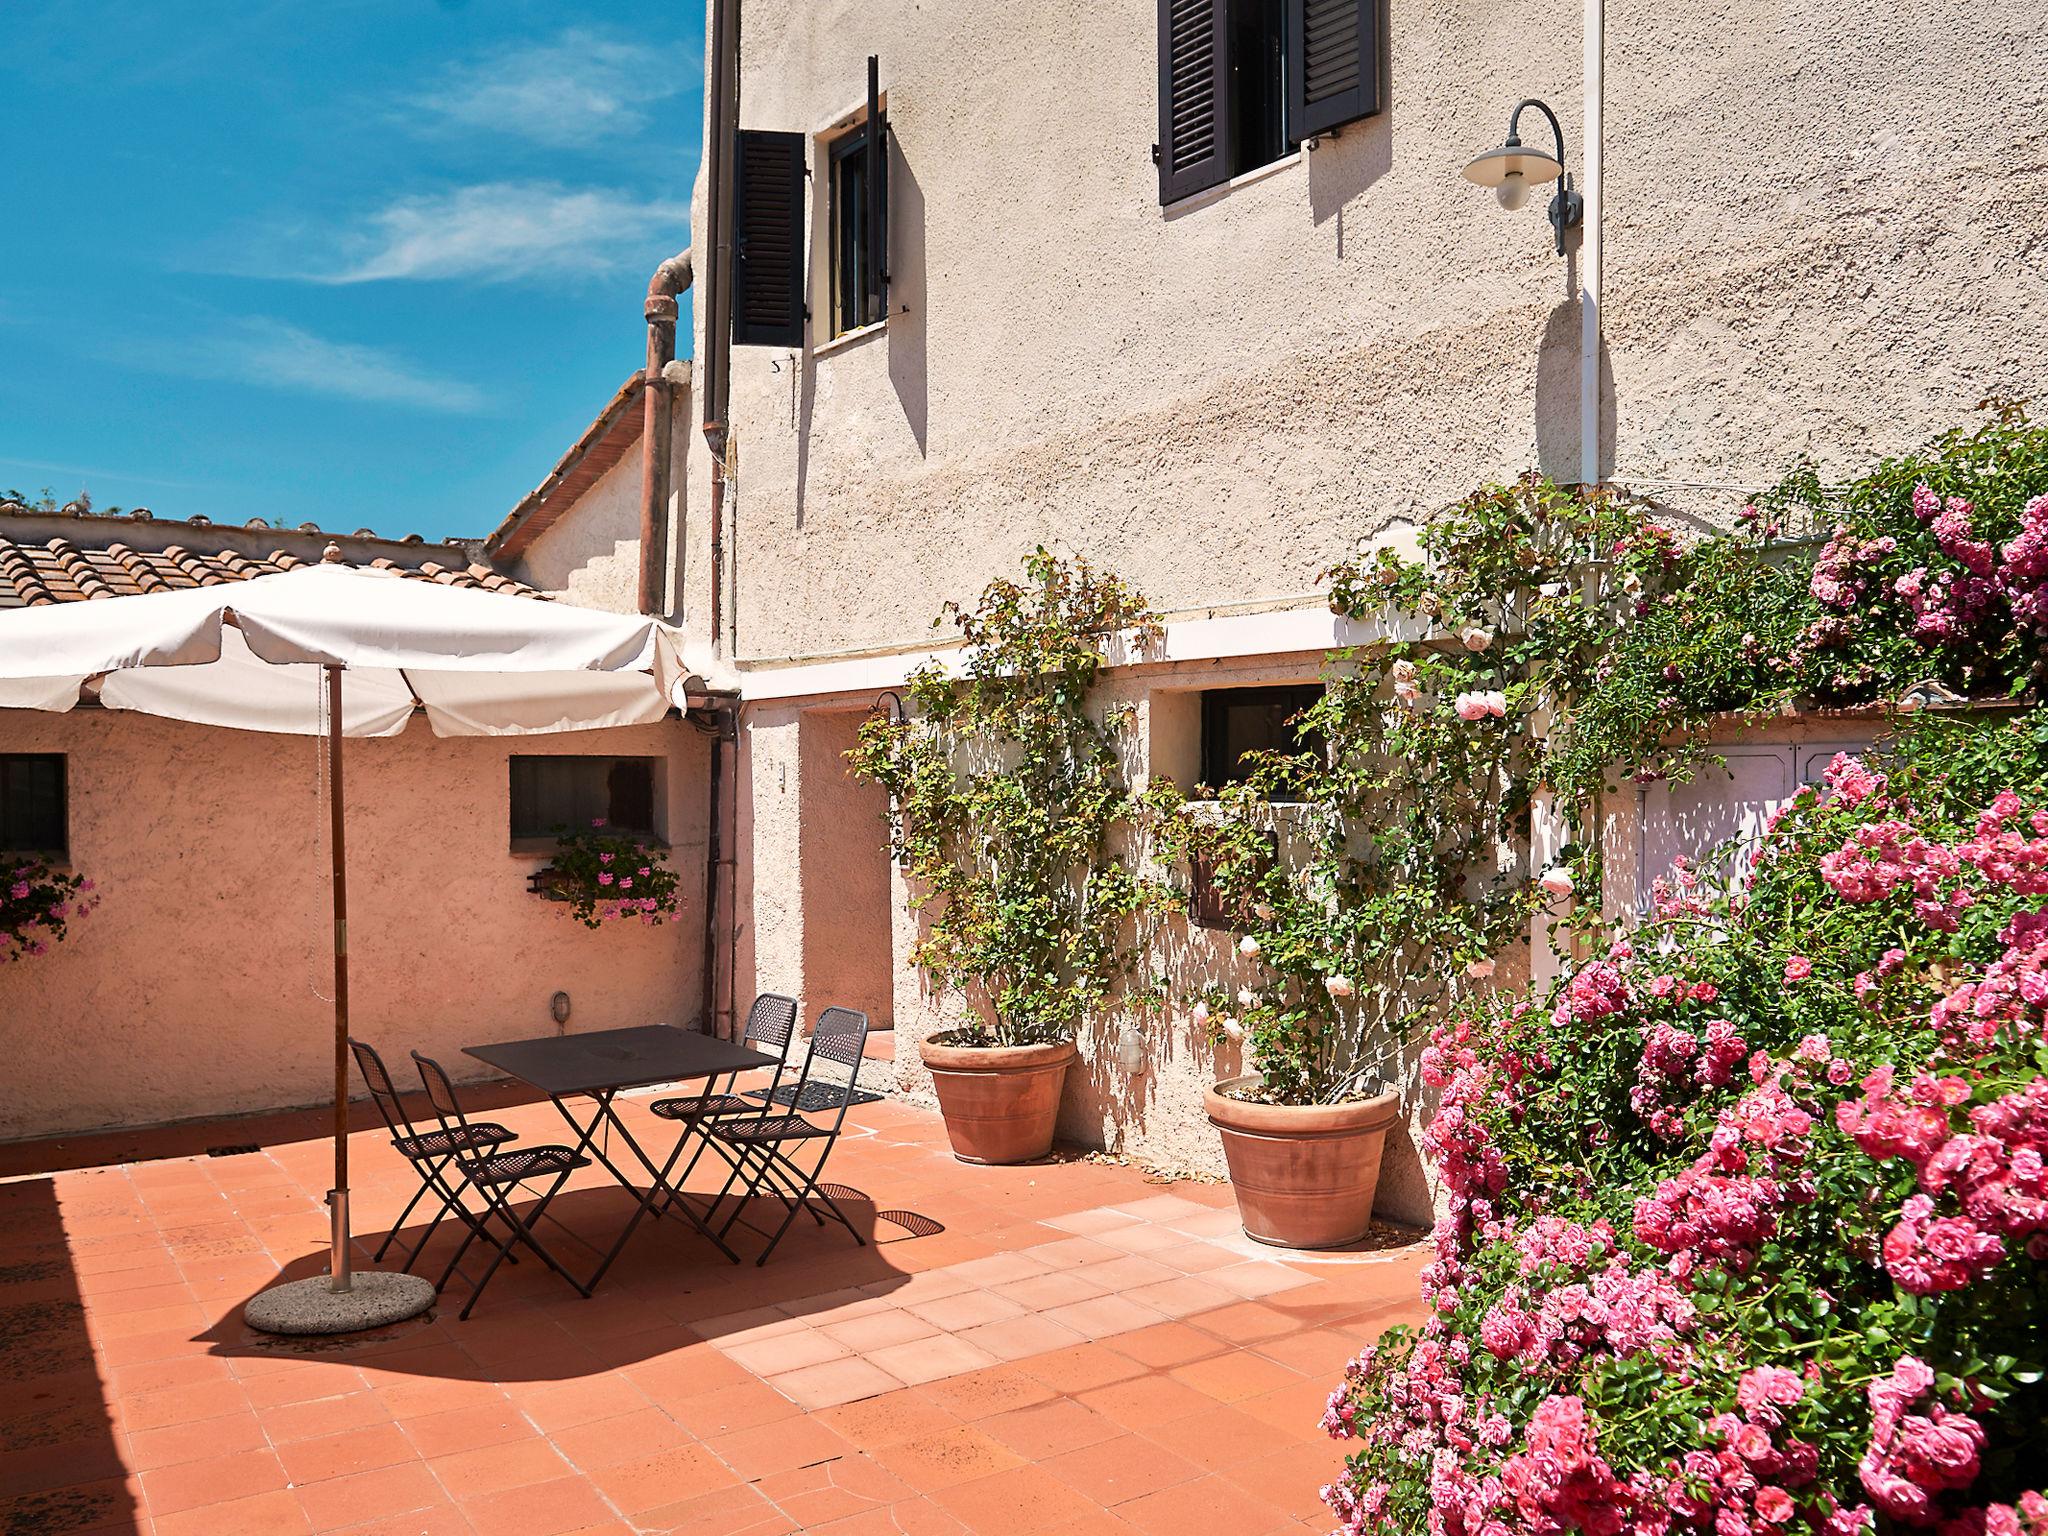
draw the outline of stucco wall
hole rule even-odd
[[[1468,157],[1497,143],[1516,99],[1544,96],[1564,120],[1569,168],[1584,170],[1581,6],[1569,0],[1506,8],[1473,0],[1391,7],[1388,110],[1283,166],[1165,211],[1156,199],[1155,4],[748,0],[742,67],[745,127],[821,133],[861,103],[866,55],[878,53],[892,133],[889,323],[820,351],[736,348],[732,368],[733,489],[727,503],[732,653],[741,664],[919,647],[942,600],[966,600],[1040,541],[1088,555],[1171,612],[1301,597],[1355,541],[1533,464],[1568,480],[1579,474],[1577,261],[1552,255],[1540,203],[1510,214],[1457,176]],[[1843,470],[1966,420],[1981,395],[2048,391],[2048,307],[2038,301],[2048,217],[2048,122],[2038,108],[2048,44],[2026,0],[1867,6],[1855,0],[1720,0],[1703,8],[1608,0],[1602,473],[1661,493],[1681,513],[1720,518],[1803,453]],[[743,975],[802,974],[799,699],[752,707],[743,737]],[[1137,1093],[1107,1078],[1094,1044],[1065,1104],[1065,1132],[1192,1167],[1221,1163],[1197,1090],[1225,1070],[1181,1023],[1170,1026]],[[939,1021],[904,959],[916,933],[896,880],[898,1072],[906,1092],[928,1091],[909,1043]],[[1390,1197],[1404,1215],[1427,1205],[1410,1148],[1393,1148]],[[812,178],[812,314],[825,315],[820,178]],[[1184,758],[1190,722],[1158,697],[1157,751]],[[709,540],[709,474],[691,478],[690,547]],[[1213,686],[1227,667],[1153,674],[1152,686]],[[708,567],[699,559],[687,591],[701,610]],[[707,246],[700,181],[695,240]]]
[[[819,132],[860,101],[865,55],[878,53],[893,136],[889,325],[826,356],[735,349],[732,417],[742,468],[734,511],[737,654],[743,659],[917,641],[937,598],[967,596],[1037,540],[1061,541],[1113,567],[1167,609],[1304,592],[1331,556],[1394,513],[1431,510],[1483,478],[1535,464],[1577,476],[1576,263],[1553,256],[1539,205],[1509,215],[1456,174],[1467,157],[1498,142],[1513,101],[1539,94],[1565,119],[1570,167],[1581,168],[1580,6],[1565,0],[1506,8],[1471,0],[1392,9],[1389,109],[1262,179],[1162,212],[1155,191],[1154,4],[842,3],[760,0],[747,8],[742,94],[745,126]],[[1907,6],[1731,0],[1700,10],[1618,0],[1608,6],[1606,314],[1610,467],[1621,477],[1755,482],[1808,450],[1839,466],[1920,441],[1999,386],[2037,395],[2048,380],[2048,309],[2039,304],[2038,248],[2048,231],[2048,122],[2037,109],[2048,44],[2025,0]],[[813,211],[813,315],[823,316],[820,222]]]
[[[326,834],[313,739],[202,728],[109,711],[83,710],[64,716],[0,710],[0,750],[67,753],[72,866],[97,880],[103,905],[43,958],[0,969],[0,1043],[7,1064],[0,1139],[321,1102],[331,1091],[331,1005],[314,994],[331,992]],[[572,1031],[697,1018],[700,994],[705,739],[682,721],[557,737],[440,740],[418,723],[398,738],[346,742],[353,1024],[409,1081],[409,1049],[438,1056],[459,1078],[484,1075],[462,1046],[552,1032],[550,995],[570,992]],[[667,833],[688,905],[681,924],[585,929],[526,890],[525,877],[544,860],[509,854],[508,756],[514,752],[631,754],[665,758]]]

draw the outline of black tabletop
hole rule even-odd
[[[466,1047],[464,1052],[550,1095],[587,1094],[710,1076],[775,1065],[777,1058],[697,1032],[662,1024]]]

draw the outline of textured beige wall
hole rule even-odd
[[[966,600],[1039,541],[1079,552],[1128,578],[1165,611],[1292,598],[1356,541],[1531,464],[1572,479],[1579,469],[1577,260],[1553,256],[1540,205],[1509,214],[1456,174],[1469,156],[1498,142],[1515,99],[1545,96],[1565,121],[1570,169],[1583,171],[1580,5],[1564,0],[1509,7],[1468,0],[1391,7],[1389,110],[1285,166],[1168,211],[1157,206],[1154,4],[748,0],[743,68],[745,126],[821,133],[861,101],[866,54],[879,53],[893,136],[889,323],[818,353],[735,349],[731,412],[738,477],[728,504],[734,656],[742,662],[921,646],[942,599]],[[1608,0],[1603,471],[1625,482],[1767,483],[1802,453],[1846,469],[1964,420],[1982,394],[2048,390],[2048,306],[2039,302],[2048,222],[2048,43],[2027,0],[1871,6],[1862,0],[1720,0],[1703,8]],[[748,976],[802,975],[797,701],[750,707],[742,804],[753,925],[740,939]],[[1114,1082],[1094,1043],[1063,1108],[1066,1133],[1187,1166],[1221,1166],[1198,1088],[1227,1069],[1177,1021],[1156,1045],[1150,1081]],[[916,933],[896,884],[898,1076],[909,1093],[929,1091],[908,1043],[940,1021],[903,960]],[[1126,693],[1261,679],[1224,663],[1117,680]],[[1188,758],[1185,701],[1154,700],[1153,766]],[[1412,1148],[1393,1149],[1388,1208],[1412,1217],[1427,1211]],[[701,459],[691,478],[691,548],[709,539],[708,480]],[[1738,494],[1670,488],[1680,511],[1726,516]],[[707,565],[696,555],[687,606],[702,612]]]
[[[1037,540],[1061,541],[1117,569],[1167,609],[1305,592],[1328,559],[1395,513],[1431,510],[1480,480],[1530,465],[1577,474],[1576,263],[1553,256],[1539,207],[1508,214],[1456,174],[1466,157],[1495,143],[1518,96],[1544,95],[1565,119],[1571,167],[1582,168],[1579,5],[1562,0],[1505,8],[1475,0],[1393,8],[1389,110],[1283,169],[1185,208],[1159,209],[1153,168],[1155,7],[1148,0],[842,4],[757,0],[747,8],[743,93],[746,126],[819,132],[860,99],[865,55],[879,53],[894,137],[889,325],[824,357],[736,348],[732,415],[741,461],[735,512],[737,654],[744,659],[917,641],[938,598],[967,596]],[[1914,6],[1732,0],[1700,10],[1617,0],[1608,7],[1606,310],[1612,467],[1623,477],[1753,482],[1809,450],[1836,466],[1917,442],[1997,386],[2038,394],[2048,379],[2048,324],[2037,251],[2048,230],[2048,127],[2038,105],[2048,44],[2025,0]]]
[[[331,1093],[331,1006],[313,994],[331,991],[325,819],[313,739],[204,728],[108,711],[83,710],[64,716],[0,710],[0,750],[67,753],[73,867],[97,880],[103,905],[41,959],[0,969],[0,1043],[8,1063],[0,1139],[316,1103]],[[462,1046],[552,1032],[548,1000],[557,989],[572,994],[572,1031],[697,1018],[700,991],[705,738],[681,721],[556,737],[438,740],[418,722],[398,738],[346,742],[353,1024],[406,1078],[410,1048],[439,1056],[460,1078],[482,1075]],[[509,855],[508,757],[513,752],[653,755],[666,758],[666,826],[688,906],[679,925],[613,924],[592,932],[526,891],[525,877],[544,860]]]

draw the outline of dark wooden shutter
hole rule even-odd
[[[1300,140],[1379,112],[1382,107],[1381,70],[1381,7],[1385,0],[1287,0],[1287,62],[1290,134]]]
[[[864,148],[866,200],[866,259],[864,267],[863,324],[886,320],[887,245],[888,231],[887,200],[887,126],[880,107],[879,66],[877,55],[867,58],[867,111]]]
[[[1163,205],[1220,183],[1229,177],[1229,65],[1227,41],[1227,0],[1158,0],[1159,141],[1154,150],[1158,161],[1160,201]]]
[[[741,130],[737,135],[734,223],[733,308],[733,344],[801,347],[805,314],[804,229],[806,137],[799,133]]]

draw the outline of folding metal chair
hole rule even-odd
[[[707,1122],[739,1116],[757,1116],[764,1112],[764,1103],[771,1108],[787,1067],[787,1048],[795,1028],[798,1006],[795,999],[782,994],[764,993],[756,996],[741,1037],[741,1044],[776,1054],[778,1061],[764,1100],[740,1095],[735,1091],[739,1072],[728,1074],[722,1088],[710,1083],[701,1094],[654,1100],[649,1109],[655,1116],[682,1124],[677,1144],[661,1170],[662,1179],[680,1190],[706,1149],[716,1145],[704,1131]],[[695,1141],[696,1147],[682,1173],[672,1181],[668,1177],[685,1144]],[[732,1166],[733,1156],[720,1146],[719,1153]],[[677,1197],[671,1194],[663,1209]]]
[[[381,1262],[414,1210],[431,1191],[441,1202],[418,1241],[406,1252],[401,1268],[407,1273],[445,1218],[452,1212],[467,1226],[474,1228],[477,1218],[462,1201],[460,1190],[450,1181],[449,1166],[458,1152],[488,1152],[517,1138],[514,1132],[493,1122],[468,1123],[453,1135],[446,1130],[422,1132],[414,1122],[379,1053],[367,1043],[352,1038],[348,1041],[358,1068],[389,1131],[393,1147],[410,1163],[422,1181],[374,1253],[374,1261]]]
[[[531,1226],[546,1217],[546,1209],[574,1171],[590,1165],[590,1160],[561,1145],[543,1145],[502,1151],[456,1152],[452,1161],[467,1187],[477,1190],[487,1207],[469,1226],[469,1232],[435,1284],[437,1291],[446,1285],[470,1247],[480,1237],[496,1250],[458,1316],[465,1321],[500,1264],[511,1257],[515,1243],[527,1247],[587,1299],[591,1293],[535,1236]],[[439,1063],[414,1051],[412,1055],[429,1102],[446,1132],[453,1138],[471,1129],[449,1076]],[[523,1192],[536,1199],[529,1218],[523,1218],[510,1202],[513,1192]],[[507,1225],[508,1235],[501,1237],[489,1230],[489,1218],[495,1215]],[[523,1188],[527,1180],[552,1180],[537,1192]]]
[[[789,1209],[755,1264],[763,1265],[802,1209],[822,1224],[823,1218],[813,1203],[814,1198],[864,1247],[867,1242],[818,1180],[842,1129],[857,1083],[870,1023],[863,1012],[834,1006],[822,1012],[811,1039],[799,1085],[800,1103],[820,1061],[846,1068],[846,1083],[836,1085],[837,1110],[829,1127],[819,1125],[801,1113],[779,1113],[771,1100],[754,1119],[726,1119],[711,1123],[707,1132],[734,1153],[734,1171],[711,1208],[713,1213],[751,1165],[753,1175],[718,1235],[723,1238],[745,1209],[749,1200],[765,1189],[781,1198]],[[806,1172],[785,1149],[809,1142],[820,1144],[815,1164]]]

